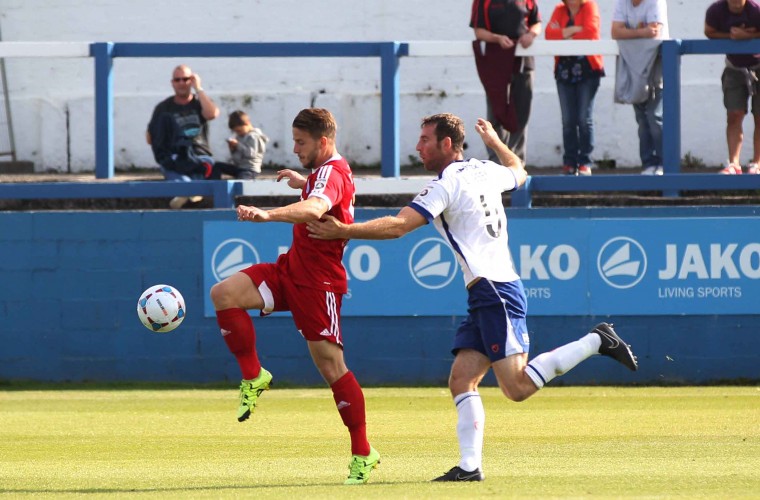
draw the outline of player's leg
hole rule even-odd
[[[601,342],[600,336],[593,334],[589,334],[579,340],[562,346],[552,351],[539,355],[528,364],[528,353],[515,354],[493,363],[493,370],[503,394],[509,399],[516,402],[523,401],[535,393],[554,377],[564,374],[582,361],[597,353]]]
[[[516,356],[493,365],[494,371],[506,396],[515,401],[522,401],[534,393],[555,377],[562,375],[593,355],[600,354],[613,358],[633,371],[637,369],[637,361],[630,348],[617,334],[608,323],[600,323],[589,333],[578,340],[561,346],[549,352],[543,353],[526,364],[527,356]]]
[[[340,313],[342,296],[332,292],[300,288],[297,292],[299,300],[290,300],[292,313],[296,326],[307,341],[308,348],[316,367],[331,389],[337,410],[350,435],[352,457],[349,463],[349,475],[344,484],[363,484],[368,481],[371,470],[375,468],[380,460],[380,455],[370,444],[367,438],[365,398],[361,387],[354,375],[346,366],[343,353]],[[289,293],[295,292],[288,286]]]
[[[273,295],[264,277],[272,266],[267,264],[253,267],[233,275],[213,286],[210,293],[216,312],[217,320],[222,336],[230,351],[235,357],[241,369],[242,377],[240,388],[240,401],[237,418],[241,422],[247,419],[255,408],[259,396],[264,390],[268,389],[272,379],[271,373],[261,367],[256,348],[256,337],[254,325],[246,309],[265,309],[269,300],[270,311],[273,307]],[[265,301],[261,289],[267,297]],[[245,273],[253,273],[253,276]]]
[[[485,476],[482,471],[482,456],[485,420],[485,412],[478,389],[479,384],[490,367],[490,360],[482,353],[470,348],[462,348],[457,351],[455,359],[452,365],[449,381],[449,386],[457,412],[457,425],[456,429],[460,455],[460,462],[444,474],[432,481],[483,481]],[[460,328],[460,332],[469,328],[473,325],[466,320]],[[459,331],[457,335],[461,339]]]
[[[460,454],[460,459],[457,465],[432,481],[482,481],[484,477],[482,470],[482,455],[485,420],[485,413],[478,387],[491,364],[485,350],[477,323],[470,314],[458,327],[453,343],[452,352],[455,356],[449,378],[449,387],[457,412],[457,424],[456,431]]]

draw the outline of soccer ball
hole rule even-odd
[[[186,313],[185,303],[183,298],[179,291],[173,287],[163,284],[159,284],[148,288],[143,292],[138,301],[137,306],[137,313],[140,320],[145,327],[154,332],[163,333],[169,332],[177,328],[181,324],[185,317]]]

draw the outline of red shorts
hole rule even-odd
[[[302,286],[294,284],[286,274],[280,272],[277,264],[268,263],[254,265],[241,271],[249,276],[264,300],[263,316],[275,311],[291,311],[296,328],[305,339],[311,341],[329,341],[343,346],[340,322],[340,313],[342,301],[342,294]]]

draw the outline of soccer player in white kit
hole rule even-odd
[[[398,237],[431,222],[452,247],[461,266],[468,291],[468,315],[458,328],[452,350],[455,356],[449,379],[449,386],[458,414],[457,433],[460,451],[460,463],[433,481],[483,481],[482,456],[485,414],[477,386],[491,367],[503,394],[512,401],[523,401],[557,376],[565,373],[582,361],[596,354],[608,355],[632,370],[637,370],[637,361],[629,347],[607,323],[601,323],[580,339],[538,356],[528,362],[529,338],[526,322],[527,305],[522,283],[514,268],[508,246],[507,221],[501,197],[502,192],[515,190],[524,184],[527,174],[519,158],[499,139],[490,122],[479,118],[475,128],[487,147],[496,151],[501,164],[485,160],[463,159],[464,127],[461,119],[451,114],[437,114],[423,119],[417,149],[425,168],[438,174],[414,199],[395,216],[387,216],[361,223],[345,224],[330,216],[307,225],[311,237],[322,239],[390,239]]]

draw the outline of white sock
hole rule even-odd
[[[559,347],[552,351],[541,354],[527,364],[526,373],[539,389],[555,377],[565,373],[573,368],[582,361],[597,353],[602,341],[597,333],[590,333],[578,340]]]
[[[458,394],[454,399],[458,414],[457,433],[461,456],[459,467],[466,471],[474,471],[482,466],[482,454],[484,434],[485,414],[481,398],[477,391]]]

